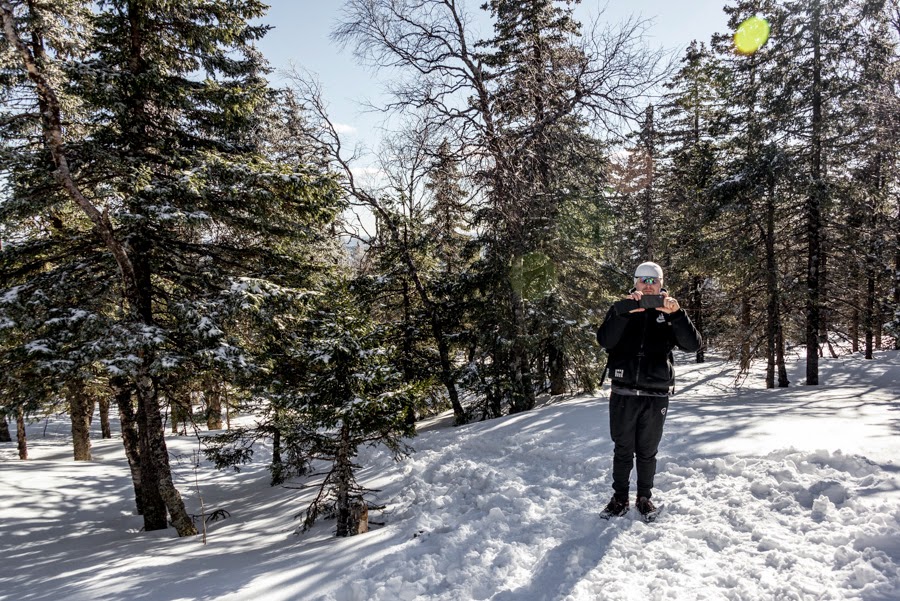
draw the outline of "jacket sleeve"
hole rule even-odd
[[[628,316],[621,316],[617,314],[615,307],[610,307],[603,322],[597,332],[597,338],[600,345],[607,350],[612,350],[620,341],[625,330],[628,320]]]
[[[696,352],[702,347],[702,337],[691,321],[687,314],[682,309],[673,314],[670,321],[676,344],[681,350],[688,352]]]

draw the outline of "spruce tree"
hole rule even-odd
[[[863,18],[860,23],[859,34],[863,41],[857,74],[859,84],[842,105],[853,125],[847,136],[845,163],[852,165],[852,179],[843,183],[843,216],[848,227],[840,228],[836,234],[843,243],[836,247],[850,251],[841,263],[853,267],[842,291],[852,312],[850,336],[855,350],[858,350],[861,327],[864,341],[864,356],[871,360],[883,324],[888,324],[887,330],[897,339],[897,276],[893,264],[897,252],[896,221],[898,203],[891,191],[898,187],[897,164],[900,153],[898,142],[898,118],[900,114],[900,100],[896,88],[900,65],[898,50],[900,46],[900,31],[890,29],[891,10],[898,11],[898,4],[889,2],[869,2],[864,4]]]
[[[731,100],[721,121],[721,143],[724,161],[722,175],[713,190],[719,213],[714,225],[720,233],[719,246],[733,267],[729,272],[719,274],[734,283],[723,290],[727,298],[741,298],[739,313],[734,317],[739,325],[740,339],[734,341],[742,371],[746,372],[761,348],[765,350],[767,387],[774,387],[776,372],[779,386],[788,386],[784,362],[785,341],[783,307],[801,303],[801,298],[786,299],[784,295],[793,293],[789,284],[795,267],[785,260],[785,251],[792,248],[793,211],[789,209],[795,193],[789,182],[795,177],[787,172],[791,164],[786,148],[791,144],[782,139],[779,113],[770,110],[765,103],[778,76],[774,46],[771,40],[749,55],[738,51],[732,33],[715,37],[713,43],[728,74],[722,96]],[[779,9],[774,2],[750,0],[725,7],[732,32],[751,16],[775,23]]]
[[[275,163],[266,156],[266,105],[275,99],[264,79],[265,67],[253,44],[267,28],[248,24],[263,15],[264,5],[254,1],[205,3],[197,6],[161,2],[109,1],[95,6],[87,59],[66,63],[67,94],[78,101],[78,112],[66,112],[49,79],[33,77],[40,103],[50,102],[53,121],[45,125],[47,143],[66,194],[50,181],[46,157],[31,151],[33,167],[15,174],[30,199],[44,199],[42,204],[20,202],[19,210],[42,216],[74,198],[87,216],[63,221],[80,252],[54,256],[54,274],[73,273],[93,285],[74,288],[56,284],[51,289],[77,295],[77,305],[111,324],[88,346],[109,375],[127,378],[115,388],[136,391],[142,506],[146,529],[166,528],[166,509],[181,535],[195,533],[172,478],[162,428],[160,387],[212,372],[231,378],[254,368],[254,355],[237,326],[247,286],[259,281],[276,286],[285,278],[310,284],[316,266],[297,247],[317,244],[338,207],[334,183],[318,169],[296,163]],[[77,120],[77,127],[61,127],[63,117]],[[24,271],[20,274],[30,287],[36,285]],[[54,192],[41,195],[40,185]]]
[[[575,2],[497,0],[484,4],[494,18],[494,37],[481,43],[483,59],[492,80],[492,107],[497,145],[505,149],[495,160],[496,167],[490,174],[490,194],[480,222],[484,230],[486,282],[495,284],[487,290],[486,319],[501,326],[483,341],[495,369],[501,369],[497,376],[509,384],[501,389],[511,413],[532,408],[535,394],[547,381],[551,395],[566,392],[566,373],[570,354],[580,354],[584,340],[564,325],[569,322],[584,323],[584,308],[559,285],[565,264],[575,257],[572,241],[560,234],[563,213],[574,214],[566,204],[576,201],[568,186],[576,177],[573,172],[600,165],[586,154],[596,147],[586,132],[587,123],[579,105],[583,83],[579,79],[592,62],[579,43],[581,26],[571,15]],[[604,180],[603,171],[593,173],[594,183]]]
[[[709,310],[708,282],[721,261],[715,236],[712,190],[721,172],[721,151],[717,142],[725,112],[723,93],[724,77],[723,69],[705,45],[694,40],[685,51],[681,67],[666,84],[667,92],[660,106],[659,128],[662,145],[660,176],[666,208],[660,230],[660,243],[665,249],[665,256],[672,257],[668,276],[672,282],[681,282],[686,298],[685,305],[698,329],[705,332],[709,312],[712,316],[719,312]],[[696,354],[696,362],[704,362],[704,348]],[[681,291],[669,290],[681,298]]]
[[[408,410],[419,402],[424,391],[423,382],[410,382],[394,362],[387,332],[366,315],[350,290],[339,285],[306,323],[305,343],[294,360],[304,376],[296,390],[285,399],[284,409],[297,420],[290,434],[292,444],[306,449],[306,458],[327,461],[330,465],[316,497],[306,511],[304,527],[309,529],[321,513],[333,512],[337,520],[336,535],[342,537],[358,534],[359,516],[367,505],[364,497],[366,490],[357,483],[356,474],[359,468],[355,461],[360,445],[385,445],[397,458],[409,451],[403,439],[414,434],[414,425],[405,420]]]
[[[421,118],[433,128],[449,134],[460,149],[471,188],[480,192],[472,214],[480,252],[468,278],[470,306],[467,319],[471,329],[465,378],[490,417],[531,408],[538,390],[562,391],[575,355],[583,365],[592,361],[589,343],[590,316],[585,312],[586,294],[575,301],[560,290],[566,258],[577,256],[586,248],[564,241],[559,226],[565,218],[583,230],[588,215],[599,215],[605,175],[601,172],[585,175],[571,172],[604,165],[594,153],[600,145],[592,132],[607,135],[618,118],[634,115],[638,96],[653,84],[659,56],[645,51],[638,42],[640,22],[593,33],[590,40],[579,39],[580,26],[572,17],[573,2],[543,0],[487,2],[484,7],[494,19],[493,36],[473,45],[468,18],[459,4],[439,1],[349,0],[344,21],[334,34],[339,41],[352,43],[358,56],[369,64],[405,72],[389,86],[394,98],[387,109]],[[584,274],[598,268],[596,254],[569,273]],[[577,182],[584,194],[576,198],[564,182]],[[567,329],[573,321],[579,329],[574,341]],[[583,291],[588,280],[582,279],[570,289]],[[596,237],[605,226],[594,224],[592,233]]]
[[[790,158],[803,168],[808,184],[803,192],[802,213],[804,217],[803,232],[806,247],[805,306],[806,385],[819,384],[818,359],[823,343],[827,343],[827,314],[823,312],[823,302],[827,294],[827,262],[830,244],[827,236],[835,203],[834,191],[841,168],[841,154],[838,148],[845,132],[841,112],[834,110],[854,86],[848,67],[859,59],[859,37],[856,33],[860,17],[859,3],[848,0],[814,0],[808,1],[785,1],[772,16],[771,52],[776,65],[765,109],[777,116],[780,132],[791,145]]]

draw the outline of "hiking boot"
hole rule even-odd
[[[636,501],[636,507],[639,512],[642,516],[646,516],[655,513],[657,509],[649,498],[645,497],[638,497]]]
[[[614,495],[604,509],[602,513],[605,516],[621,516],[628,512],[629,508],[629,501],[627,497],[621,498]]]

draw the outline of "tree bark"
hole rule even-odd
[[[781,312],[779,312],[779,319],[777,331],[776,346],[776,360],[778,375],[778,387],[788,387],[790,383],[787,374],[785,359],[785,349],[783,332],[783,328],[781,324],[780,317]]]
[[[12,440],[11,434],[9,428],[9,424],[6,415],[2,415],[2,423],[0,423],[0,443],[11,442]]]
[[[206,403],[206,420],[208,430],[218,430],[222,429],[222,405],[221,384],[213,379],[209,384],[204,394],[204,398]]]
[[[741,339],[739,363],[741,373],[745,372],[749,369],[751,358],[751,347],[750,334],[751,314],[752,312],[749,299],[743,295],[741,303],[741,311],[740,318],[742,337]]]
[[[101,437],[104,439],[109,439],[112,437],[109,417],[110,402],[107,397],[101,397],[98,401],[100,417],[101,431]]]
[[[414,329],[411,323],[412,319],[412,307],[409,281],[404,277],[401,281],[401,291],[403,318],[403,325],[402,348],[400,360],[404,381],[411,382],[415,380],[415,376],[413,372],[412,359],[414,343],[413,336]],[[405,413],[405,423],[414,426],[416,422],[416,413],[414,407],[408,406]],[[408,233],[405,227],[403,233],[403,249],[408,248]]]
[[[701,276],[694,276],[692,280],[691,297],[692,313],[691,317],[697,330],[702,333],[704,328],[704,315],[705,311],[703,293],[703,288],[704,278]],[[695,363],[705,363],[705,344],[695,353]]]
[[[345,421],[341,428],[341,432],[337,456],[335,460],[335,467],[337,482],[336,504],[337,516],[337,527],[336,536],[345,537],[354,535],[358,532],[354,527],[352,516],[352,507],[353,503],[352,486],[353,479],[351,462],[352,454],[349,424]]]
[[[126,379],[121,376],[110,377],[110,384],[119,412],[123,444],[126,456],[130,469],[135,496],[136,513],[141,516],[144,512],[144,493],[142,482],[140,448],[140,437],[137,426],[136,418],[132,402],[132,391]]]
[[[812,119],[811,189],[807,199],[806,208],[807,264],[806,333],[806,385],[819,385],[819,372],[818,368],[820,324],[821,316],[820,301],[821,283],[820,278],[821,254],[823,174],[823,158],[822,154],[823,136],[822,94],[821,87],[821,40],[820,0],[814,0],[812,11],[813,57],[813,82],[811,99]]]
[[[866,283],[866,297],[864,307],[864,319],[863,319],[865,334],[865,359],[873,359],[874,355],[873,351],[875,314],[876,310],[875,303],[875,274],[874,259],[872,256],[873,249],[869,248],[867,252]]]
[[[25,420],[24,409],[21,405],[17,407],[17,445],[19,457],[20,460],[28,460],[27,443],[25,425]]]
[[[146,367],[153,362],[145,355],[136,381],[139,410],[139,423],[145,425],[141,434],[142,478],[147,475],[148,470],[154,476],[149,482],[144,478],[145,487],[155,480],[157,491],[171,517],[172,523],[180,536],[197,535],[197,530],[186,511],[183,500],[174,484],[165,439],[158,394],[155,382]],[[145,509],[145,523],[152,522],[152,529],[161,529],[166,527],[164,510],[160,512],[158,507],[154,507],[154,513],[149,520],[146,506]]]
[[[186,434],[188,425],[191,420],[191,405],[190,400],[186,400],[182,398],[173,397],[169,399],[169,411],[171,423],[171,431],[173,435]],[[180,424],[185,427],[179,431]]]
[[[140,472],[142,500],[140,504],[142,509],[141,514],[144,518],[144,530],[149,531],[164,529],[167,527],[166,512],[166,505],[159,486],[159,476],[153,454],[150,428],[148,425],[146,396],[154,393],[145,391],[141,392],[139,384],[137,388],[137,409],[135,420],[137,427],[139,451],[137,455],[140,462]]]
[[[70,380],[67,386],[73,444],[74,460],[79,461],[88,461],[92,460],[90,436],[90,419],[93,412],[93,399],[87,392],[85,384],[82,380],[75,378]]]
[[[43,136],[56,169],[53,174],[59,184],[92,222],[94,230],[112,254],[120,271],[124,297],[129,311],[129,319],[152,326],[151,289],[148,269],[139,277],[132,259],[125,247],[117,238],[113,227],[106,213],[102,213],[84,196],[71,173],[65,149],[60,103],[53,88],[32,53],[19,37],[11,4],[0,0],[0,9],[5,37],[20,57],[31,81],[35,84],[42,108],[42,122]],[[173,522],[180,536],[195,535],[197,531],[187,515],[180,497],[172,482],[156,387],[149,384],[152,359],[145,354],[138,369],[137,379],[138,399],[142,447],[142,477],[154,477],[143,487],[146,502],[149,489],[158,489],[172,513]],[[140,48],[142,36],[138,2],[128,2],[128,11],[133,27],[130,41],[134,68],[131,74],[140,75]],[[166,528],[165,511],[161,516],[150,503],[144,503],[145,530]],[[147,253],[136,250],[134,256],[147,261]]]
[[[895,217],[893,231],[895,232],[894,241],[895,247],[894,262],[894,266],[892,278],[893,294],[893,309],[896,315],[900,308],[900,203],[898,203],[898,209]],[[894,331],[894,350],[900,350],[900,333]]]
[[[783,336],[780,312],[781,303],[778,282],[778,269],[775,248],[775,183],[770,179],[766,199],[765,249],[766,255],[767,321],[767,359],[766,388],[774,388],[776,369],[778,372],[779,386],[786,386],[786,376],[782,378],[783,364]]]
[[[276,486],[284,483],[286,476],[286,469],[283,463],[281,452],[281,430],[277,421],[272,427],[272,435],[273,439],[272,446],[272,458],[270,466],[270,471],[272,475],[270,482],[270,486]]]
[[[528,351],[525,347],[525,341],[527,334],[525,323],[525,310],[524,299],[510,287],[508,295],[511,310],[510,337],[512,341],[509,357],[509,376],[511,381],[510,400],[510,414],[532,410],[535,405],[535,397]]]
[[[551,387],[550,390],[551,395],[560,395],[566,393],[565,361],[565,357],[564,353],[555,342],[551,341],[548,351],[548,356],[550,380]]]

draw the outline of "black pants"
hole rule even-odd
[[[610,432],[614,445],[613,478],[613,488],[617,497],[628,498],[630,474],[636,459],[637,469],[637,495],[650,498],[657,464],[656,457],[661,439],[669,401],[668,397],[623,395],[611,392],[609,401],[610,405]]]

